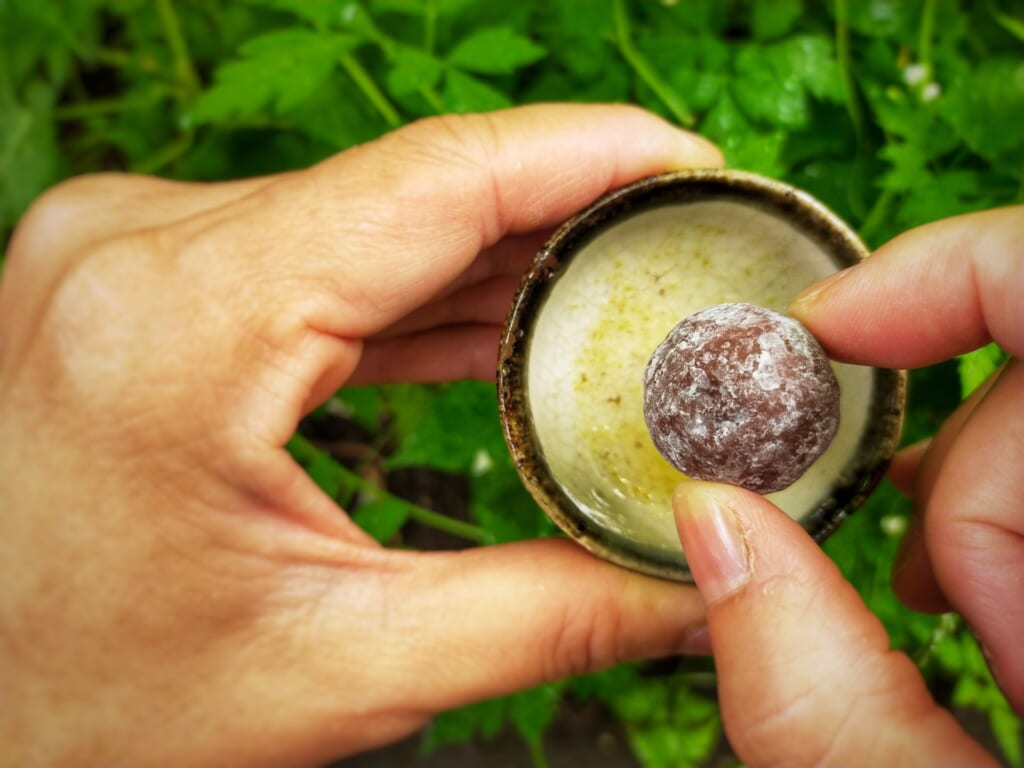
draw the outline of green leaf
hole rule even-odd
[[[311,442],[303,437],[297,435],[287,444],[287,449],[296,461],[302,466],[313,481],[330,497],[337,500],[342,495],[347,495],[354,489],[354,485],[350,482],[348,471],[337,462],[326,452],[321,450]]]
[[[1022,721],[1008,706],[993,707],[989,712],[989,722],[991,730],[1010,765],[1019,768],[1024,762],[1024,755],[1022,755]]]
[[[1007,163],[1018,169],[1024,161],[1024,131],[1020,128],[1024,107],[1024,65],[1019,56],[1014,58],[997,58],[985,60],[956,80],[950,87],[944,103],[944,112],[960,137],[974,152],[994,164]]]
[[[382,415],[383,399],[380,389],[375,386],[364,386],[362,387],[346,387],[336,393],[334,399],[341,407],[345,415],[369,429],[379,428]]]
[[[402,445],[388,460],[389,468],[423,466],[445,471],[469,473],[479,460],[477,455],[482,452],[492,458],[506,453],[497,412],[497,399],[494,386],[466,380],[435,389],[437,395],[419,410],[419,420],[414,427],[404,433]]]
[[[773,177],[781,176],[784,172],[779,160],[786,137],[784,132],[777,130],[763,130],[755,127],[738,107],[729,92],[724,92],[715,105],[707,114],[700,127],[701,133],[717,143],[724,153],[729,166],[761,173]]]
[[[903,230],[940,219],[997,206],[995,195],[990,192],[996,186],[993,178],[972,170],[953,170],[921,176],[918,184],[906,188],[906,195],[898,210],[899,221]]]
[[[804,35],[766,46],[749,45],[743,48],[736,57],[736,77],[731,86],[737,103],[750,118],[787,130],[807,127],[811,117],[809,97],[836,103],[843,101],[843,86],[831,43],[827,37],[816,35]]]
[[[352,514],[353,521],[382,544],[388,543],[402,527],[408,518],[409,514],[409,507],[399,499],[392,497],[383,497],[361,503]]]
[[[471,76],[451,68],[446,74],[445,80],[444,101],[447,108],[456,113],[485,112],[509,107],[512,103],[507,96],[481,81]]]
[[[509,74],[522,67],[534,63],[546,55],[545,49],[507,27],[491,27],[475,32],[458,43],[449,53],[447,59],[450,64],[466,71],[485,74]]]
[[[912,39],[920,13],[920,3],[906,0],[852,0],[848,3],[849,11],[848,23],[851,29],[868,37]]]
[[[997,344],[993,342],[985,346],[965,354],[958,356],[958,372],[960,377],[962,397],[965,399],[1006,361],[1010,356]]]
[[[779,37],[790,31],[803,12],[803,0],[761,0],[753,2],[751,28],[755,39],[764,40]]]
[[[273,9],[290,13],[308,22],[318,29],[327,29],[340,24],[347,9],[351,4],[350,0],[258,0],[260,4]]]
[[[509,717],[520,736],[529,744],[538,749],[541,747],[544,735],[556,715],[561,698],[561,693],[564,683],[542,685],[513,695],[509,703]]]
[[[201,95],[189,113],[189,120],[194,126],[235,117],[250,117],[265,112],[283,114],[298,107],[315,93],[334,70],[339,58],[358,44],[358,38],[346,35],[318,32],[301,28],[274,31],[251,39],[240,48],[241,58],[227,63],[217,69],[214,85]]]
[[[444,64],[434,57],[415,48],[402,46],[395,49],[391,62],[392,66],[387,76],[387,84],[390,91],[397,96],[412,94],[424,88],[432,88],[437,84],[444,70]]]
[[[446,744],[453,743],[464,743],[475,737],[491,738],[500,732],[505,723],[508,710],[508,697],[488,700],[438,714],[425,733],[421,748],[424,753],[429,753]]]
[[[883,187],[896,191],[912,190],[922,183],[931,183],[931,176],[927,164],[927,158],[922,148],[919,144],[911,142],[893,142],[885,145],[878,154],[890,164],[890,168],[881,179]]]
[[[15,98],[12,85],[7,82],[4,72],[0,72],[0,179],[4,180],[0,185],[0,233],[12,226],[32,200],[58,179],[60,168],[52,106],[55,94],[49,86],[38,80],[32,82],[25,90],[25,100],[21,103]]]

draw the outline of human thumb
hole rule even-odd
[[[887,632],[825,554],[797,523],[761,496],[741,489],[703,482],[686,482],[679,487],[673,501],[680,538],[700,593],[707,604],[711,641],[719,675],[719,695],[727,734],[736,752],[748,766],[904,765],[989,766],[997,763],[962,730],[950,713],[936,705],[916,667],[904,654],[890,650]]]

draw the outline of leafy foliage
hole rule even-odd
[[[103,169],[126,169],[188,179],[216,180],[302,167],[424,115],[485,110],[534,101],[632,101],[701,132],[721,144],[730,164],[787,180],[810,191],[856,226],[872,246],[925,221],[1022,200],[1024,157],[1024,15],[1013,3],[958,0],[649,0],[561,0],[478,3],[467,0],[79,0],[73,3],[9,0],[0,4],[0,230],[5,238],[33,198],[63,176]],[[472,383],[345,389],[312,417],[310,424],[346,420],[364,433],[356,456],[346,458],[331,444],[297,435],[290,448],[318,483],[379,540],[400,547],[415,524],[430,526],[475,543],[511,541],[555,532],[520,485],[498,430],[493,388]],[[508,724],[522,734],[536,762],[543,762],[542,736],[564,698],[599,700],[622,720],[637,756],[646,766],[705,764],[721,740],[721,724],[706,673],[656,677],[633,665],[442,714],[425,738],[424,748],[495,734]],[[946,703],[983,711],[1010,764],[1021,765],[1020,724],[994,685],[970,632],[954,617],[927,617],[904,610],[888,587],[891,564],[910,511],[908,502],[886,485],[825,546],[888,627],[894,647],[910,652]],[[945,416],[1003,360],[1001,351],[991,346],[946,364],[913,373],[906,442],[932,434]],[[464,520],[408,502],[389,485],[390,476],[417,466],[464,479],[470,499]]]

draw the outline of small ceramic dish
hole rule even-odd
[[[651,352],[677,322],[699,309],[725,302],[750,302],[782,312],[804,287],[867,256],[867,250],[849,227],[808,194],[771,179],[732,170],[681,171],[649,178],[607,195],[563,225],[538,253],[515,298],[501,342],[498,377],[499,406],[506,439],[521,478],[537,502],[562,530],[593,553],[623,566],[670,580],[692,580],[674,528],[670,501],[674,488],[685,479],[654,449],[641,412],[643,373]],[[898,442],[905,399],[905,372],[833,363],[841,388],[841,424],[832,445],[793,486],[768,496],[820,542],[866,499],[885,471]]]

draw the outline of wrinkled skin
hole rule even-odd
[[[343,383],[493,377],[498,332],[516,281],[549,228],[607,191],[652,173],[721,161],[714,147],[635,108],[547,106],[484,116],[427,120],[296,174],[204,186],[113,174],[75,179],[48,192],[23,218],[11,245],[0,297],[0,737],[3,765],[313,765],[410,734],[440,710],[623,660],[685,651],[690,628],[704,620],[696,591],[631,574],[592,558],[567,541],[542,541],[456,553],[418,554],[379,548],[318,490],[282,448],[301,417]]]
[[[706,650],[704,601],[695,589],[649,579],[598,561],[567,541],[540,541],[454,553],[421,554],[383,549],[370,540],[294,464],[283,447],[301,417],[343,383],[491,377],[499,325],[518,277],[547,230],[606,191],[659,171],[721,163],[714,147],[632,107],[537,106],[492,115],[425,120],[303,172],[227,184],[195,185],[116,175],[81,178],[55,188],[34,205],[14,234],[0,292],[0,765],[311,766],[408,735],[440,710],[628,659]],[[884,689],[858,687],[865,670],[888,670],[877,623],[803,532],[744,494],[722,501],[742,523],[755,566],[725,592],[716,588],[714,560],[730,550],[688,522],[702,504],[678,501],[681,535],[710,609],[711,640],[720,662],[725,724],[748,765],[804,765],[825,753],[846,764],[858,742],[892,746],[902,723],[946,722],[907,663]],[[1020,706],[1020,662],[1008,657],[1008,623],[994,622],[973,590],[994,585],[950,572],[949,532],[964,494],[944,487],[948,464],[973,473],[970,424],[988,414],[987,398],[938,437],[917,471],[913,454],[900,465],[916,482],[925,522],[909,550],[903,593],[962,610],[988,644],[1006,690]],[[984,339],[974,311],[961,326],[907,325],[902,340],[882,329],[950,298],[922,293],[919,307],[886,301],[904,273],[897,254],[841,281],[800,317],[838,356],[887,364],[919,364]],[[995,536],[1000,568],[1019,563],[1019,507],[992,504],[980,533]],[[818,707],[844,699],[854,703],[823,749]],[[948,753],[988,759],[953,725],[944,731]],[[896,745],[929,757],[934,730],[915,727]],[[806,605],[834,605],[836,622],[801,622]],[[1003,606],[1022,605],[1020,583],[1010,578],[997,592]],[[996,407],[1014,409],[1012,385],[989,390]],[[860,348],[841,332],[851,319],[860,324]],[[1020,442],[1003,444],[1020,465]],[[1009,318],[1021,303],[1000,304]],[[956,346],[940,342],[958,329]],[[894,252],[914,255],[913,241]]]

